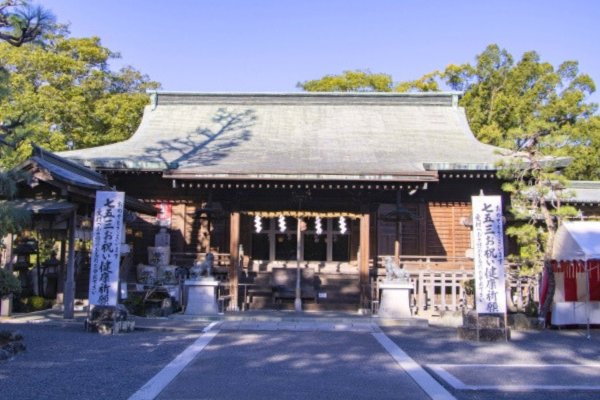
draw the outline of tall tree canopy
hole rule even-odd
[[[66,149],[69,141],[77,148],[96,146],[128,139],[138,126],[143,108],[148,102],[147,89],[155,89],[161,86],[130,66],[117,71],[111,70],[109,63],[121,56],[102,45],[99,37],[83,38],[71,38],[65,26],[55,26],[37,40],[17,48],[6,43],[0,43],[0,65],[4,66],[4,95],[0,101],[0,118],[7,124],[22,122],[21,132],[16,132],[12,140],[20,144],[15,152],[4,146],[1,156],[4,165],[13,165],[29,155],[28,142],[22,141],[25,137],[50,150],[57,151]]]
[[[121,56],[102,45],[99,38],[71,38],[66,26],[57,24],[53,15],[44,8],[32,6],[29,1],[19,0],[0,1],[0,198],[9,199],[16,195],[16,177],[10,172],[4,172],[30,155],[29,144],[31,140],[52,151],[65,150],[69,141],[76,147],[87,147],[119,141],[128,138],[138,126],[143,108],[149,102],[144,90],[160,88],[160,85],[131,67],[125,67],[118,71],[110,70],[109,62]],[[0,207],[0,236],[20,230],[29,221],[29,215],[1,202]]]
[[[307,91],[316,92],[349,92],[353,91],[368,92],[391,92],[393,83],[391,76],[386,74],[378,73],[372,73],[366,70],[357,70],[355,71],[345,71],[340,75],[327,75],[322,78],[298,83],[297,87]]]
[[[23,44],[34,41],[46,30],[54,24],[54,15],[41,7],[33,7],[26,1],[7,0],[0,3],[0,40],[14,47],[19,47]],[[19,231],[31,221],[29,213],[2,202],[0,206],[0,236],[4,237],[7,233]],[[5,117],[0,124],[0,145],[16,148],[15,137],[19,136],[24,132],[23,128],[26,118],[22,115],[15,118]],[[0,169],[0,197],[11,200],[16,194],[17,189],[16,184],[18,177],[12,172],[5,172]],[[11,293],[20,291],[20,284],[10,273],[0,270],[3,275],[0,280],[4,286],[0,291],[0,298]],[[9,94],[9,74],[4,65],[0,64],[0,99],[4,99]]]

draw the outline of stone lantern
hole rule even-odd
[[[29,240],[25,239],[20,242],[13,252],[16,256],[16,261],[13,265],[13,271],[17,273],[17,276],[21,283],[23,289],[28,289],[28,273],[31,266],[31,255],[37,253],[37,242],[34,240]]]
[[[43,270],[42,274],[42,278],[45,278],[46,284],[42,286],[44,290],[43,295],[48,298],[52,298],[56,297],[57,288],[59,272],[60,261],[56,257],[56,252],[52,251],[49,259],[48,259],[42,263]]]

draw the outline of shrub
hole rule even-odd
[[[123,300],[121,302],[128,310],[131,315],[140,316],[146,316],[146,309],[144,299],[144,295],[140,294],[130,294],[128,298]]]
[[[51,301],[50,301],[39,296],[32,296],[27,299],[27,303],[29,307],[30,311],[40,311],[51,307]]]
[[[4,297],[11,294],[17,294],[21,292],[21,284],[18,278],[17,278],[11,273],[7,270],[0,268],[0,298]]]

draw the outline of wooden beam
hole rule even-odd
[[[68,257],[66,275],[66,280],[64,290],[64,311],[63,315],[64,319],[74,319],[75,282],[74,275],[75,268],[74,264],[75,254],[75,231],[76,211],[73,212],[69,225],[68,252]]]

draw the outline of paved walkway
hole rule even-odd
[[[165,332],[157,349],[166,349],[165,343],[181,343],[178,351],[155,368],[152,374],[137,373],[136,383],[119,398],[168,400],[173,399],[303,399],[307,398],[358,399],[458,399],[465,400],[523,398],[539,400],[566,398],[584,400],[597,399],[600,387],[600,331],[594,330],[589,341],[584,332],[573,330],[564,331],[514,332],[511,342],[491,344],[458,340],[455,328],[379,326],[378,320],[345,313],[328,313],[324,314],[267,312],[227,314],[218,318],[192,318],[180,315],[170,319],[135,319],[139,335],[116,335],[113,341],[133,344],[126,351],[130,358],[141,356],[144,350],[135,345],[143,336],[145,349],[154,349],[151,339]],[[53,325],[53,331],[67,333],[74,337],[83,325],[84,312],[77,312],[75,320],[63,321],[61,311],[48,311],[18,316],[7,322]],[[69,344],[84,341],[97,354],[93,346],[108,341],[97,335],[85,334]],[[36,365],[33,352],[29,361],[24,355],[21,362]]]
[[[402,398],[419,400],[423,399],[450,400],[455,398],[385,335],[375,324],[346,324],[303,322],[214,322],[207,326],[203,335],[128,400],[211,399],[309,399],[313,398],[342,399],[395,399],[402,392]]]

